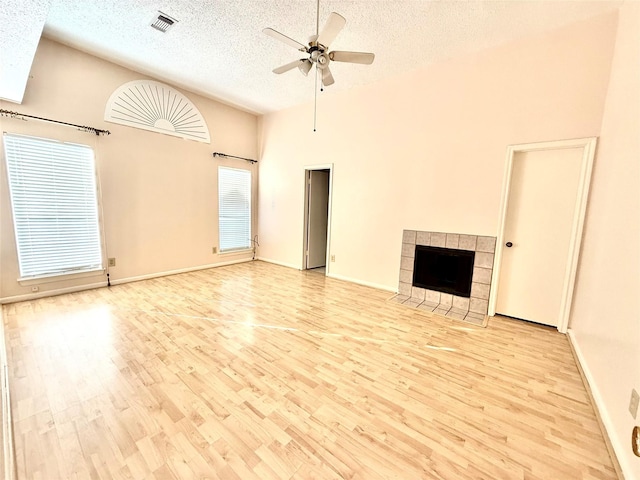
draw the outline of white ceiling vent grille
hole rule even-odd
[[[164,32],[168,31],[177,21],[177,20],[167,15],[162,12],[158,11],[158,14],[154,17],[150,26],[159,31]]]
[[[197,108],[188,98],[168,85],[149,80],[137,80],[123,84],[113,92],[108,101],[105,110],[105,121],[202,142],[210,144],[210,134],[204,118]]]

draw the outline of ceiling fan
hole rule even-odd
[[[330,14],[322,31],[319,31],[319,0],[317,4],[316,27],[316,34],[310,37],[307,46],[271,28],[264,28],[262,32],[306,54],[305,57],[286,64],[274,69],[273,73],[282,74],[297,67],[306,76],[315,64],[316,68],[316,83],[319,74],[323,86],[332,85],[335,81],[329,67],[332,61],[370,65],[376,56],[372,53],[345,51],[330,51],[329,46],[346,24],[346,19],[334,11]]]

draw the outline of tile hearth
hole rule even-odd
[[[393,297],[393,301],[413,308],[480,325],[485,325],[488,311],[488,303],[496,242],[496,237],[449,233],[408,230],[403,231],[398,293]],[[468,298],[412,286],[415,251],[417,245],[466,250],[476,252],[472,277],[471,296]]]
[[[426,301],[420,302],[414,298],[398,294],[391,298],[391,301],[422,311],[428,312],[458,320],[466,321],[466,322],[481,326],[485,326],[488,318],[486,315],[459,309],[445,305],[433,303]]]

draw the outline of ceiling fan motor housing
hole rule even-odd
[[[316,63],[318,68],[323,69],[327,67],[330,62],[330,58],[328,54],[324,45],[318,44],[311,42],[309,50],[310,58],[312,62]]]

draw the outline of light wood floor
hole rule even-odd
[[[177,478],[264,479],[545,479],[614,479],[615,473],[565,336],[552,329],[503,318],[491,319],[486,329],[427,314],[385,301],[390,293],[260,262],[254,262],[5,306],[5,314],[18,474],[21,479],[101,478],[166,479]]]

